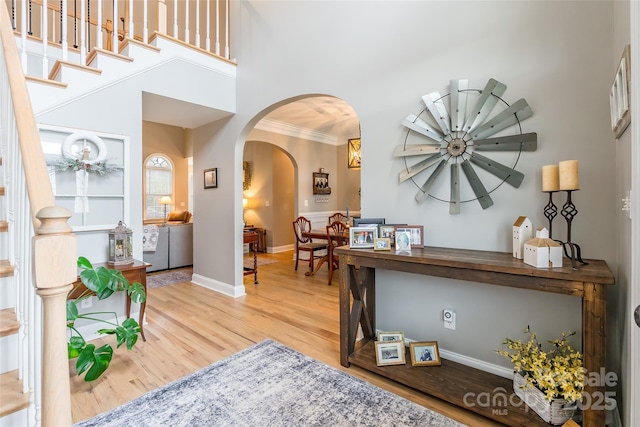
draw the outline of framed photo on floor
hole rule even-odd
[[[404,332],[400,331],[378,331],[376,337],[376,341],[399,341],[404,343]]]
[[[425,342],[410,342],[410,354],[412,366],[434,366],[441,365],[441,361],[437,341],[429,341]]]
[[[395,365],[406,364],[404,342],[396,341],[375,341],[376,362],[378,366]]]

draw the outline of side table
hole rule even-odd
[[[105,267],[109,269],[120,270],[124,276],[130,283],[139,282],[143,287],[148,298],[146,279],[146,269],[152,265],[135,259],[132,264],[122,265],[112,265],[105,263],[93,264],[94,268]],[[80,296],[87,289],[82,283],[78,277],[71,292],[69,294],[67,299],[74,299]],[[141,302],[138,322],[140,327],[141,335],[143,341],[147,341],[144,333],[143,322],[146,306],[146,300],[142,304]],[[126,301],[126,315],[129,319],[131,308],[131,298],[127,294]],[[82,286],[75,286],[79,284]]]

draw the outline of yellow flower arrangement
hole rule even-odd
[[[546,400],[550,401],[556,398],[563,398],[569,402],[580,401],[584,383],[584,371],[581,353],[571,348],[568,342],[568,338],[576,333],[562,333],[562,338],[551,341],[547,341],[552,345],[552,350],[544,351],[536,335],[527,327],[525,333],[530,335],[528,342],[524,343],[507,338],[503,341],[503,345],[507,345],[510,351],[495,350],[499,354],[505,356],[514,364],[514,370],[522,375],[527,381],[526,386],[535,387],[544,393]]]

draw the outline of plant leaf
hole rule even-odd
[[[66,309],[67,325],[72,327],[75,321],[78,317],[78,311],[77,307],[76,302],[75,300],[68,300],[66,303]]]
[[[79,376],[87,370],[84,380],[88,382],[93,381],[101,376],[105,372],[108,367],[113,355],[113,350],[110,345],[106,344],[101,347],[96,349],[94,344],[88,344],[81,352],[76,363],[76,369]]]
[[[141,303],[146,301],[146,294],[144,288],[142,284],[138,282],[133,282],[127,291],[133,303]]]
[[[73,336],[69,339],[68,346],[68,359],[72,359],[79,356],[83,349],[85,348],[86,344],[85,340],[80,336]]]

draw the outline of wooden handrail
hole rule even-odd
[[[15,122],[19,150],[21,154],[22,166],[26,186],[30,212],[16,217],[20,223],[31,219],[36,236],[31,240],[30,251],[26,251],[25,259],[31,256],[31,263],[23,261],[27,280],[19,284],[24,287],[33,284],[42,302],[42,339],[35,332],[40,329],[34,324],[29,324],[25,331],[37,341],[42,340],[42,354],[41,363],[35,363],[36,368],[28,368],[36,379],[35,402],[41,402],[41,413],[35,416],[40,419],[43,427],[53,426],[66,427],[72,424],[66,337],[66,297],[76,277],[75,261],[77,257],[76,239],[67,223],[71,215],[66,209],[54,206],[55,201],[37,126],[13,32],[7,7],[0,4],[0,38],[13,110],[11,115]],[[40,305],[23,301],[17,309],[34,313]],[[33,276],[28,271],[30,263],[33,268]]]

